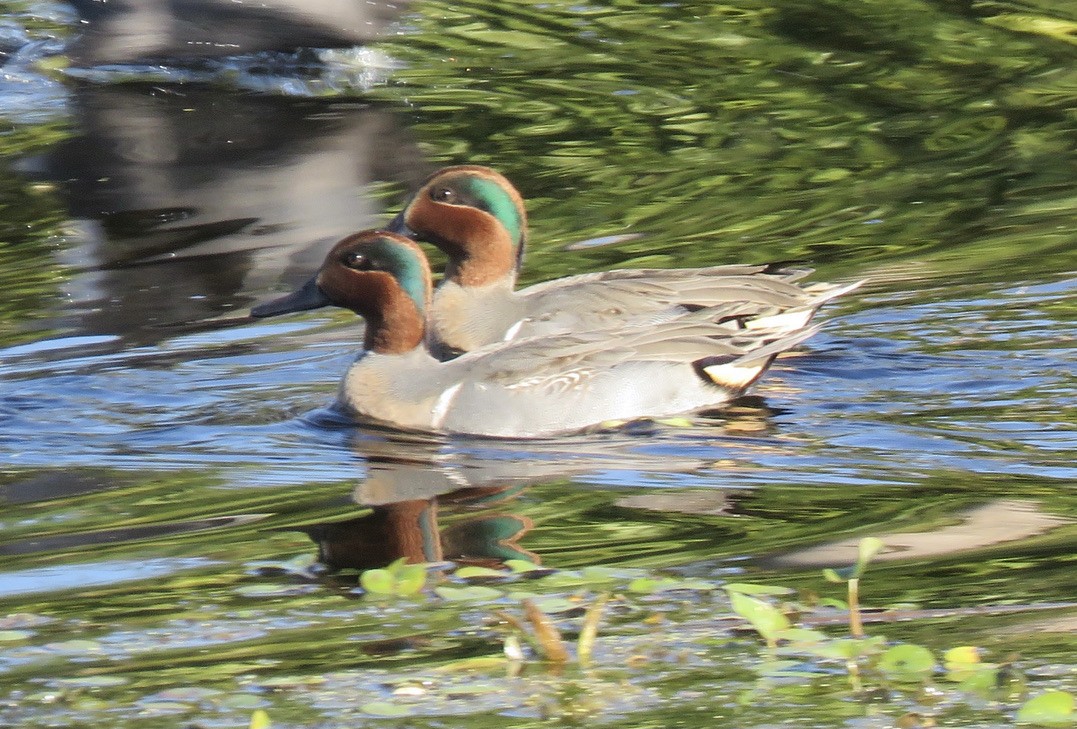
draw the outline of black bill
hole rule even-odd
[[[310,280],[300,289],[292,293],[271,301],[260,304],[251,308],[251,317],[261,318],[270,317],[290,313],[315,309],[331,305],[330,299],[322,292],[317,283],[317,277]]]

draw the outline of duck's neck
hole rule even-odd
[[[525,232],[511,232],[494,216],[485,213],[464,209],[459,211],[452,210],[439,214],[439,229],[422,231],[429,241],[446,253],[448,260],[444,278],[465,287],[483,286],[508,279],[515,283],[521,252],[526,244]]]
[[[423,313],[412,298],[399,289],[388,293],[381,301],[377,310],[363,313],[366,323],[364,346],[366,350],[382,354],[401,354],[409,352],[423,345],[425,333],[425,326]]]
[[[510,246],[500,243],[496,245],[476,244],[449,256],[444,275],[445,280],[466,288],[481,287],[501,282],[509,282],[510,288],[514,287],[517,276],[517,258],[514,249]]]

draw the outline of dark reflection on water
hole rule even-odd
[[[383,32],[407,4],[407,0],[397,2],[321,0],[300,3],[289,0],[265,0],[255,3],[185,0],[158,1],[154,0],[130,4],[72,0],[81,20],[78,36],[67,52],[74,62],[82,65],[122,63],[243,54],[257,51],[350,46],[370,41]]]
[[[167,336],[167,325],[202,319],[241,307],[248,291],[264,291],[280,280],[297,281],[319,265],[328,244],[349,232],[376,224],[382,217],[379,186],[388,183],[409,186],[421,179],[427,167],[398,114],[382,106],[234,95],[195,86],[98,86],[77,86],[71,103],[78,122],[72,139],[54,148],[38,164],[42,175],[57,182],[77,232],[60,258],[66,266],[64,315],[60,324],[86,334],[121,334],[133,345]]]
[[[707,467],[704,458],[666,454],[653,456],[642,446],[638,435],[530,443],[458,441],[376,434],[351,441],[362,461],[364,474],[351,493],[352,501],[366,513],[359,517],[301,527],[318,545],[318,560],[333,568],[380,568],[401,557],[413,563],[448,561],[502,568],[506,560],[525,560],[541,565],[543,556],[529,549],[525,538],[535,525],[528,513],[528,487],[581,477],[586,481],[601,472],[634,473],[637,484],[650,475],[665,478],[695,473]],[[763,411],[742,406],[736,422],[751,427]],[[442,523],[447,515],[453,515],[447,526]],[[643,508],[654,504],[644,500]]]

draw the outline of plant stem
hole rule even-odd
[[[854,693],[859,693],[862,689],[862,685],[859,670],[859,665],[857,661],[849,658],[846,663],[851,688]]]
[[[864,634],[859,605],[859,578],[848,579],[848,600],[850,631],[853,638],[863,638]]]

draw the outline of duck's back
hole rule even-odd
[[[495,343],[535,337],[576,333],[626,326],[648,326],[663,323],[702,308],[724,307],[724,312],[715,311],[715,317],[747,321],[810,305],[819,293],[792,283],[811,271],[748,265],[736,265],[690,269],[627,269],[577,275],[553,280],[513,292],[511,280],[481,287],[464,287],[448,281],[436,291],[432,317],[432,347],[445,358]]]

